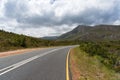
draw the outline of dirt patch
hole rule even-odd
[[[40,50],[45,48],[31,48],[29,49],[23,49],[11,51],[4,52],[0,52],[0,57],[10,56],[11,55],[22,54],[26,52],[30,52],[36,50]]]
[[[72,76],[72,80],[79,80],[80,78],[80,74],[79,70],[77,66],[77,64],[75,60],[74,55],[75,54],[73,50],[71,48],[70,57],[70,63],[71,67],[69,68],[71,68]]]

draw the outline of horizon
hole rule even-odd
[[[49,38],[54,37],[58,37],[62,36],[62,35],[67,33],[71,31],[80,26],[85,27],[85,26],[88,27],[95,27],[99,26],[103,27],[101,26],[113,27],[113,26],[116,27],[120,27],[120,25],[115,25],[103,24],[99,24],[97,25],[78,25],[74,28],[71,30],[56,36],[52,35],[48,36],[44,36],[40,37],[30,36],[29,34],[25,35],[27,34],[21,34],[9,31],[8,31],[1,29],[0,30],[7,32],[9,32],[20,35],[23,35],[35,38],[43,38],[43,39],[47,38],[51,37]]]
[[[58,36],[72,30],[73,29],[79,25],[102,25],[100,24],[108,25],[120,25],[120,4],[119,6],[120,1],[118,0],[109,0],[109,4],[108,1],[108,0],[86,0],[88,1],[80,0],[75,0],[77,1],[69,0],[45,0],[47,1],[41,0],[18,0],[1,0],[0,3],[0,30],[2,30],[19,34],[23,34],[28,36],[37,37],[56,36]]]

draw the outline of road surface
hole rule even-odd
[[[66,58],[69,51],[73,46],[67,46],[63,47],[49,48],[48,49],[32,51],[33,52],[28,52],[24,54],[21,54],[9,56],[1,58],[0,59],[0,80],[66,80]]]

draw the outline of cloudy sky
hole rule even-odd
[[[106,24],[110,24],[119,25],[120,23],[120,0],[0,0],[0,29],[21,34],[23,34],[36,37],[51,36],[59,35],[68,31],[69,31],[75,27],[79,24],[88,25]]]

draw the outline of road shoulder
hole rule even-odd
[[[36,50],[41,50],[46,48],[29,48],[27,49],[20,49],[11,51],[1,52],[0,53],[0,57],[4,57],[14,55],[18,54],[22,54],[26,52],[30,52]]]
[[[80,74],[77,63],[74,57],[75,51],[74,53],[74,49],[71,49],[70,54],[70,67],[72,75],[72,80],[79,80]]]
[[[103,64],[100,62],[100,58],[101,57],[97,56],[92,57],[90,56],[85,52],[79,49],[81,48],[78,47],[73,49],[72,50],[70,55],[71,59],[70,57],[71,64],[70,62],[71,66],[72,76],[72,80],[118,80],[120,79],[119,74],[115,73],[113,70],[109,69]]]

